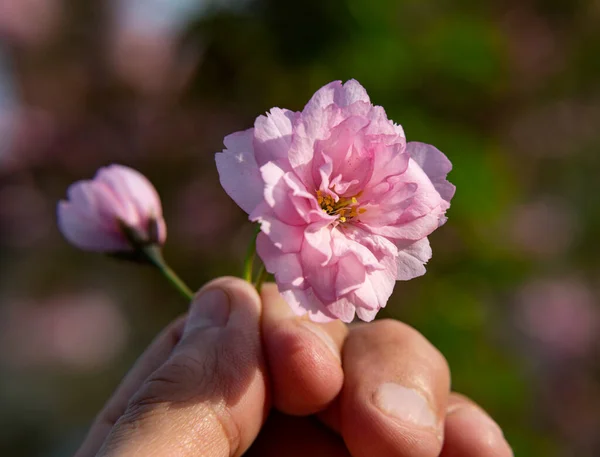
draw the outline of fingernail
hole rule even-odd
[[[224,327],[229,319],[230,309],[229,297],[224,291],[218,288],[212,288],[200,294],[191,304],[188,315],[183,334],[186,334],[193,330],[214,327]]]
[[[477,430],[477,436],[492,448],[499,449],[502,447],[507,451],[501,455],[513,455],[509,445],[505,439],[502,430],[496,422],[486,414],[474,406],[464,405],[448,409],[447,416],[452,416],[453,420],[458,421],[462,429]]]
[[[323,329],[317,325],[311,322],[307,321],[301,321],[302,326],[308,330],[321,340],[325,345],[331,352],[338,361],[341,361],[340,352],[338,347],[330,335]]]
[[[375,394],[374,400],[379,409],[388,415],[405,422],[409,422],[419,426],[437,428],[438,421],[436,415],[431,409],[426,399],[417,391],[400,385],[395,383],[384,383],[378,389]]]

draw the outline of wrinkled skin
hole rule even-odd
[[[260,298],[251,285],[235,278],[221,278],[206,285],[192,304],[188,316],[177,320],[162,333],[141,357],[99,415],[76,457],[155,457],[236,457],[241,455],[267,457],[510,457],[512,453],[497,424],[479,407],[466,397],[450,392],[449,369],[444,357],[417,331],[399,322],[384,320],[348,327],[339,321],[321,324],[296,316],[281,298],[273,284],[266,284]]]

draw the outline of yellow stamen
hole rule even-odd
[[[338,197],[337,195],[318,190],[317,189],[316,195],[319,206],[328,214],[334,216],[338,216],[338,222],[343,223],[355,218],[359,214],[363,214],[367,210],[364,208],[359,208],[359,204],[358,199],[362,193],[362,192],[353,197]]]

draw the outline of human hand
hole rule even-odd
[[[129,457],[133,456],[214,457],[252,456],[411,457],[509,457],[512,453],[499,428],[479,407],[464,397],[450,392],[448,367],[444,358],[426,339],[413,329],[396,321],[384,320],[348,327],[338,321],[327,324],[316,324],[294,316],[273,285],[264,286],[261,300],[251,285],[235,278],[220,278],[203,287],[191,306],[188,317],[177,320],[160,335],[140,358],[97,418],[76,457]]]

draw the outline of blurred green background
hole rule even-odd
[[[497,419],[518,456],[600,456],[599,278],[600,184],[600,2],[579,0],[470,1],[466,0],[306,0],[298,3],[275,0],[0,0],[0,456],[68,456],[76,449],[92,419],[136,357],[162,327],[185,310],[186,305],[153,270],[78,251],[63,240],[55,226],[55,207],[72,181],[91,177],[98,167],[115,162],[138,168],[152,180],[162,196],[169,232],[165,255],[191,286],[198,287],[216,275],[238,274],[252,227],[219,185],[213,158],[226,134],[252,126],[255,117],[276,105],[300,111],[314,91],[331,80],[355,78],[365,86],[375,104],[384,105],[389,117],[403,126],[408,138],[433,144],[446,153],[455,166],[449,180],[458,186],[447,224],[430,237],[434,252],[426,276],[398,285],[382,317],[391,316],[415,326],[443,352],[451,365],[453,388],[474,398]]]

